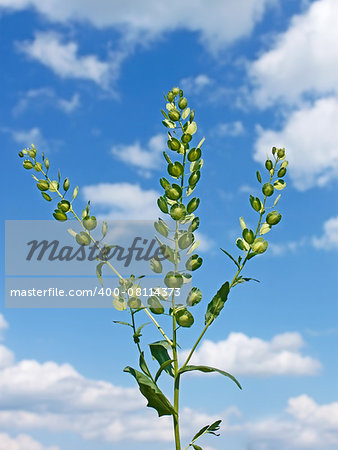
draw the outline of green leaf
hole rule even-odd
[[[139,338],[142,336],[141,331],[145,326],[151,323],[152,322],[149,322],[142,324],[136,331],[133,336],[134,342],[137,343],[141,340]]]
[[[219,314],[223,308],[225,303],[227,300],[230,288],[229,287],[229,282],[227,281],[228,282],[224,283],[215,295],[211,301],[208,305],[206,314],[205,315],[205,324],[209,322],[209,321],[213,321]]]
[[[232,257],[232,255],[225,250],[221,248],[221,252],[222,250],[235,264],[239,269],[240,267],[240,266],[238,262]]]
[[[151,375],[145,361],[144,354],[144,352],[141,352],[140,355],[139,361],[139,365],[141,369],[147,376],[151,377]]]
[[[107,264],[104,262],[100,262],[102,263],[97,264],[96,269],[96,275],[101,285],[103,286],[102,275],[102,268],[104,264]]]
[[[160,367],[157,372],[155,376],[155,382],[157,381],[161,374],[163,370],[174,362],[174,360],[172,359],[165,361]]]
[[[147,406],[153,408],[157,411],[159,416],[168,415],[177,415],[173,407],[170,402],[165,396],[155,383],[142,373],[136,370],[129,366],[124,368],[124,372],[130,373],[136,380],[139,386],[140,391],[148,401]]]
[[[273,206],[274,208],[277,204],[281,196],[281,194],[279,194],[275,200],[273,204]]]
[[[119,324],[127,326],[131,326],[129,327],[133,328],[132,325],[132,324],[126,322],[120,321],[113,321],[113,323]]]
[[[206,431],[209,427],[209,425],[207,425],[203,427],[194,435],[193,439],[192,437],[192,442],[196,440],[206,432]]]
[[[192,444],[193,449],[196,450],[203,450],[203,448],[195,444]]]
[[[237,277],[232,286],[234,287],[235,286],[238,284],[243,283],[249,281],[253,281],[260,282],[259,280],[252,278],[244,277],[240,276],[238,277]]]
[[[242,389],[241,385],[240,384],[236,379],[236,378],[227,372],[224,371],[219,369],[208,366],[201,366],[189,365],[182,368],[178,371],[178,374],[180,374],[191,371],[200,371],[206,373],[216,372],[231,379],[233,381],[234,381],[239,388]]]
[[[163,341],[157,341],[149,345],[151,353],[154,359],[156,359],[160,365],[160,366],[171,359],[168,353],[166,346],[164,346]],[[168,364],[164,369],[169,375],[174,376],[174,373],[173,368],[171,364]]]

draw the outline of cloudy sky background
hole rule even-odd
[[[268,236],[269,252],[249,263],[246,274],[262,281],[235,288],[220,320],[214,323],[196,354],[195,361],[220,367],[236,376],[244,387],[243,392],[219,376],[187,376],[183,383],[182,435],[186,441],[204,424],[222,417],[222,436],[205,440],[205,450],[332,450],[338,448],[337,327],[338,213],[338,55],[337,0],[300,1],[287,0],[207,1],[80,1],[0,0],[1,77],[2,219],[50,219],[51,207],[37,194],[29,175],[21,167],[16,153],[33,142],[74,185],[80,185],[79,209],[90,199],[97,216],[121,219],[157,217],[156,200],[160,191],[158,180],[167,168],[162,160],[166,137],[161,121],[162,93],[177,84],[182,87],[196,113],[197,138],[205,136],[203,173],[199,186],[203,266],[197,277],[205,299],[196,309],[196,322],[202,319],[206,303],[224,281],[233,277],[233,268],[218,247],[234,250],[234,239],[241,233],[238,218],[243,215],[249,224],[256,220],[248,201],[249,194],[260,194],[254,172],[260,169],[272,145],[286,147],[289,166],[286,188],[278,205],[284,219]],[[145,403],[132,379],[122,372],[124,365],[136,365],[137,355],[127,331],[112,325],[122,317],[114,310],[5,309],[3,300],[0,324],[0,450],[23,450],[172,449],[170,418],[157,419],[154,410],[144,410]],[[192,332],[183,331],[183,353],[193,344]]]

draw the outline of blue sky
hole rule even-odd
[[[33,143],[81,189],[77,201],[80,210],[90,199],[97,216],[118,219],[151,218],[157,214],[156,200],[160,192],[159,179],[167,170],[162,158],[166,133],[162,125],[163,92],[177,85],[183,88],[191,106],[196,109],[197,139],[205,136],[203,173],[199,184],[201,253],[205,261],[196,278],[205,298],[196,308],[196,327],[182,332],[183,348],[188,350],[201,327],[206,303],[225,280],[233,277],[233,268],[219,247],[236,252],[234,242],[241,232],[238,218],[243,215],[248,224],[256,219],[248,201],[249,194],[260,194],[255,172],[260,169],[272,145],[286,148],[289,162],[287,184],[278,206],[284,219],[267,237],[269,246],[267,253],[251,261],[244,273],[262,281],[235,287],[220,319],[213,324],[198,351],[196,361],[218,366],[236,376],[244,387],[242,392],[219,376],[186,377],[182,395],[184,442],[209,421],[223,418],[222,436],[206,440],[202,447],[208,450],[271,450],[334,449],[338,447],[337,326],[338,213],[337,197],[338,161],[338,109],[337,2],[333,0],[304,1],[280,0],[155,2],[151,0],[122,2],[115,0],[42,2],[38,0],[0,0],[1,64],[0,132],[2,148],[2,231],[5,219],[51,219],[51,208],[37,193],[29,175],[22,168],[16,152]],[[172,449],[170,420],[157,418],[154,410],[144,410],[144,402],[131,378],[121,371],[127,365],[136,365],[137,355],[127,332],[111,323],[123,317],[113,309],[7,309],[2,301],[0,320],[0,450]],[[153,336],[145,329],[145,340]]]

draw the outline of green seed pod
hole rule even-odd
[[[281,159],[285,157],[285,149],[278,149],[277,151],[277,155],[279,159]]]
[[[63,187],[64,191],[68,191],[69,187],[70,187],[70,183],[69,178],[67,178],[64,180]]]
[[[202,265],[203,261],[203,259],[196,254],[194,254],[187,260],[185,265],[187,269],[188,270],[192,271],[196,270]]]
[[[167,95],[167,99],[170,103],[171,102],[173,101],[175,96],[172,91],[169,91]]]
[[[186,209],[184,205],[183,204],[179,205],[180,204],[175,204],[171,207],[170,212],[170,214],[173,219],[177,221],[181,219],[186,216]]]
[[[24,154],[21,150],[18,154],[18,155],[21,159],[24,155]]]
[[[44,192],[41,193],[43,197],[46,201],[51,201],[52,199],[49,194],[48,194]]]
[[[66,221],[67,219],[67,215],[62,211],[58,209],[57,208],[53,214],[54,218],[59,221]]]
[[[195,217],[191,223],[189,227],[189,232],[194,232],[199,226],[200,221],[199,217]]]
[[[271,170],[273,168],[273,164],[271,160],[270,159],[266,160],[265,165],[265,166],[267,170]]]
[[[46,158],[44,162],[46,169],[48,170],[50,166],[49,159]]]
[[[269,197],[273,194],[274,190],[274,188],[271,184],[267,183],[265,183],[262,188],[262,191],[265,196]]]
[[[97,221],[95,216],[91,216],[91,217],[88,216],[83,219],[83,224],[86,229],[90,231],[96,228],[97,224]]]
[[[279,178],[280,178],[284,177],[287,171],[286,168],[283,167],[279,169],[278,174],[277,174]]]
[[[179,326],[180,325],[182,327],[190,327],[192,326],[194,322],[194,318],[192,314],[186,309],[179,309],[175,314],[176,320]]]
[[[266,222],[270,225],[275,225],[279,223],[282,217],[280,213],[277,212],[279,211],[273,211],[269,213],[268,213],[266,217]]]
[[[182,195],[182,190],[180,186],[176,184],[173,184],[170,188],[166,189],[165,193],[167,197],[168,198],[172,200],[178,200]]]
[[[191,110],[189,118],[189,122],[191,123],[194,119],[195,115],[195,110]]]
[[[150,266],[152,271],[156,273],[162,273],[163,268],[161,262],[158,260],[154,258],[153,257],[150,261]]]
[[[196,185],[200,178],[200,171],[195,171],[197,172],[193,172],[190,176],[188,182],[190,186],[192,186]]]
[[[192,233],[190,232],[186,232],[180,237],[178,241],[178,245],[180,249],[185,249],[190,246],[193,242],[194,241],[194,237]]]
[[[250,229],[245,228],[242,234],[244,239],[248,244],[252,244],[254,241],[254,232]]]
[[[27,159],[23,161],[23,167],[28,170],[33,168],[33,164],[29,159],[28,161]]]
[[[133,309],[137,309],[141,307],[141,300],[139,298],[135,297],[131,297],[128,301],[128,306]]]
[[[276,147],[272,147],[272,153],[274,156],[277,150]]]
[[[81,231],[79,235],[78,233],[75,238],[76,238],[77,243],[80,245],[88,245],[92,242],[91,241],[89,234],[83,231]]]
[[[164,281],[165,285],[169,288],[180,288],[183,284],[183,278],[181,274],[177,272],[176,272],[171,271],[167,273],[164,279]]]
[[[187,98],[183,97],[181,97],[178,103],[179,108],[182,110],[186,108],[188,104]]]
[[[172,163],[168,164],[168,172],[172,177],[177,178],[181,176],[184,170],[182,164],[178,162],[174,162],[176,163]]]
[[[171,187],[171,185],[167,179],[163,177],[163,178],[160,179],[160,183],[163,188],[166,189]]]
[[[187,210],[189,214],[190,214],[195,211],[198,207],[200,202],[200,199],[198,198],[194,198],[192,199],[191,199],[187,206]]]
[[[57,208],[63,212],[67,212],[69,211],[71,206],[70,202],[66,200],[63,200],[59,202],[57,206],[59,207]]]
[[[31,158],[35,158],[37,153],[36,150],[37,149],[32,149],[28,151],[28,153]]]
[[[201,156],[201,149],[199,148],[192,148],[189,152],[187,156],[188,160],[191,162],[193,162],[199,160]]]
[[[177,109],[173,109],[168,112],[168,114],[170,119],[174,121],[179,121],[181,116],[181,114]]]
[[[181,144],[179,140],[175,138],[171,138],[173,139],[167,141],[168,148],[174,151],[178,151],[181,147]]]
[[[42,170],[42,164],[39,162],[37,162],[34,166],[35,171],[39,172],[40,171]]]
[[[193,287],[190,291],[187,297],[186,304],[189,306],[193,306],[197,304],[201,301],[202,297],[202,293],[201,290],[195,287]]]
[[[168,213],[168,205],[165,199],[163,198],[165,197],[160,197],[157,201],[158,206],[160,210],[164,213]]]
[[[261,210],[262,206],[260,199],[257,197],[253,197],[251,194],[250,196],[250,203],[253,209],[258,212]]]
[[[254,253],[260,254],[265,252],[266,251],[268,246],[268,242],[266,241],[261,237],[258,237],[251,246],[252,249]]]
[[[188,133],[184,133],[186,134],[183,134],[181,139],[183,143],[189,143],[192,139],[192,135]]]
[[[179,94],[180,90],[178,87],[174,87],[172,90],[172,92],[174,95],[175,96]]]
[[[164,309],[163,305],[160,303],[159,299],[155,296],[150,296],[148,299],[148,306],[150,310],[153,314],[163,314],[165,310]]]
[[[238,238],[236,241],[236,245],[240,250],[245,251],[246,249],[241,238]]]
[[[49,182],[47,180],[43,180],[43,179],[38,181],[37,186],[40,191],[47,191],[49,188]]]

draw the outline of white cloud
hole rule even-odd
[[[86,200],[91,200],[93,204],[96,204],[108,210],[104,217],[111,219],[132,219],[151,220],[156,219],[159,215],[159,210],[157,204],[157,200],[161,194],[154,190],[144,190],[137,184],[126,183],[102,183],[97,185],[85,186],[83,189],[83,194]]]
[[[89,80],[94,82],[104,88],[108,88],[112,72],[109,62],[99,60],[96,55],[90,55],[80,56],[78,50],[78,44],[72,41],[65,43],[59,34],[51,32],[36,33],[34,40],[22,42],[18,44],[18,48],[34,60],[36,60],[50,69],[57,75],[63,78],[69,78]]]
[[[245,130],[243,125],[241,121],[233,121],[235,122],[222,123],[218,124],[213,131],[214,131],[214,133],[220,136],[228,136],[235,137],[240,135],[244,133]]]
[[[163,158],[162,152],[166,149],[166,140],[165,136],[161,134],[158,134],[149,139],[147,146],[143,148],[138,140],[131,145],[117,145],[112,147],[111,152],[116,158],[128,164],[134,165],[140,169],[139,173],[144,176],[149,176],[150,172],[161,167]]]
[[[114,27],[125,34],[127,40],[146,42],[150,39],[156,38],[167,32],[182,29],[198,33],[202,42],[209,50],[214,52],[238,39],[250,35],[254,27],[263,17],[268,6],[275,3],[275,0],[248,0],[244,2],[215,0],[212,6],[203,0],[197,0],[192,3],[175,0],[160,3],[155,0],[130,0],[126,2],[122,0],[98,0],[94,2],[78,0],[60,0],[56,2],[43,2],[39,0],[0,0],[0,6],[9,12],[29,8],[33,8],[52,22],[80,22],[89,23],[99,28],[108,27]]]
[[[8,329],[8,324],[3,315],[1,313],[0,316],[0,339],[2,339],[2,334],[4,330]]]
[[[277,418],[269,418],[245,424],[244,428],[248,431],[252,441],[251,448],[255,450],[267,450],[273,448],[281,448],[284,450],[335,450],[338,445],[338,402],[322,405],[317,404],[312,398],[307,395],[299,395],[301,396],[289,399],[286,411],[288,415],[287,419]]]
[[[329,250],[334,249],[338,249],[338,216],[329,219],[324,223],[323,228],[324,228],[322,236],[318,237],[314,237],[312,241],[314,247],[321,249]]]
[[[14,141],[24,147],[29,147],[33,143],[37,148],[41,148],[45,152],[49,147],[39,127],[34,127],[28,130],[15,130],[3,129],[3,131],[10,133]]]
[[[196,95],[198,94],[213,83],[213,81],[208,75],[204,74],[200,74],[196,76],[187,77],[182,79],[179,84],[180,86],[186,94],[192,95]]]
[[[338,54],[336,50],[336,44],[338,40],[338,29],[336,21],[338,13],[338,4],[336,0],[320,0],[311,3],[305,12],[292,18],[289,28],[284,32],[275,37],[272,48],[263,54],[251,64],[249,71],[250,76],[256,88],[254,95],[256,103],[263,107],[269,106],[277,100],[281,100],[291,103],[298,103],[305,94],[318,95],[327,95],[333,92],[338,93]]]
[[[70,99],[58,98],[54,90],[50,88],[40,88],[38,89],[33,89],[29,90],[22,96],[17,104],[13,110],[13,114],[17,115],[22,113],[32,106],[44,104],[49,107],[54,106],[60,109],[66,113],[71,113],[80,106],[80,97],[78,93],[74,93]]]
[[[235,375],[271,376],[269,375],[294,375],[296,376],[317,374],[321,367],[320,362],[310,357],[301,355],[300,349],[304,346],[304,341],[299,333],[286,333],[277,335],[270,341],[265,341],[261,339],[249,337],[242,333],[231,333],[226,340],[215,342],[206,339],[201,346],[196,352],[192,358],[191,363],[218,367]],[[188,351],[184,351],[181,356],[182,360],[188,355]]]
[[[0,433],[0,450],[59,450],[59,447],[55,446],[49,446],[47,447],[41,444],[31,437],[25,434],[20,434],[15,437],[11,437],[11,436],[5,433]]]
[[[296,188],[303,191],[314,186],[322,187],[338,177],[338,129],[337,125],[338,109],[338,98],[330,97],[317,100],[313,106],[307,105],[297,111],[290,113],[285,122],[283,128],[279,131],[258,127],[258,138],[255,144],[255,150],[254,159],[263,163],[272,146],[286,147],[287,158],[290,162],[289,169],[290,176]]]

